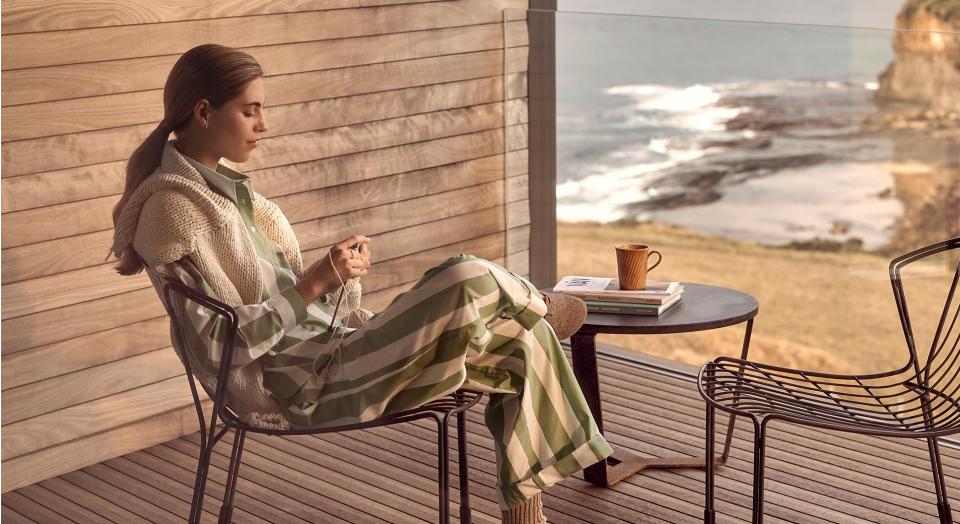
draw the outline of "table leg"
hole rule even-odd
[[[702,468],[706,466],[705,457],[665,457],[661,458],[643,457],[625,450],[615,450],[613,454],[604,461],[587,467],[584,471],[584,479],[595,485],[609,487],[643,469],[662,468]],[[571,336],[571,347],[574,373],[600,432],[603,433],[602,411],[599,387],[599,375],[596,354],[595,333],[579,333]],[[718,465],[724,464],[729,456],[735,424],[736,416],[731,414],[728,419],[724,448],[721,457],[714,462]],[[748,354],[754,319],[750,319],[747,324],[740,358],[745,360]]]
[[[603,425],[599,386],[599,378],[596,354],[595,333],[576,333],[571,338],[571,348],[574,374],[592,414],[599,431],[603,434]],[[587,481],[600,486],[608,486],[607,471],[605,462],[600,462],[586,468],[583,475]]]
[[[603,461],[587,467],[584,472],[585,480],[599,486],[609,487],[641,470],[649,468],[699,467],[704,467],[704,459],[700,457],[669,457],[663,458],[643,457],[625,450],[615,450],[614,454]],[[571,346],[573,357],[573,370],[599,430],[603,433],[602,413],[599,386],[599,375],[596,354],[595,333],[575,334],[571,339]]]

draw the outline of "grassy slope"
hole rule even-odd
[[[832,253],[778,249],[722,239],[660,224],[560,224],[558,231],[558,274],[616,276],[615,244],[627,242],[647,244],[662,252],[665,260],[652,274],[654,278],[706,283],[734,288],[751,294],[760,301],[760,313],[755,324],[750,358],[780,364],[834,372],[886,371],[906,362],[906,349],[887,273],[888,259],[865,253]],[[599,340],[698,365],[719,355],[738,355],[743,326],[690,334],[654,336],[602,336]],[[934,318],[938,314],[944,292],[942,270],[940,265],[930,268],[940,276],[922,280],[908,288],[908,300],[923,299],[910,303],[913,320]],[[926,335],[918,335],[918,343],[930,340]]]

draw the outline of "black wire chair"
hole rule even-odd
[[[774,366],[735,358],[721,357],[705,364],[698,374],[698,388],[706,403],[706,504],[703,522],[712,524],[714,520],[714,431],[715,409],[751,418],[755,426],[754,459],[753,523],[762,523],[763,517],[765,438],[769,422],[777,419],[798,424],[868,435],[927,439],[941,524],[952,523],[937,437],[960,432],[960,298],[956,297],[960,278],[960,263],[955,270],[930,350],[924,363],[918,358],[900,272],[908,265],[939,253],[960,248],[960,237],[921,248],[896,258],[890,263],[889,274],[910,358],[902,368],[883,373],[858,376],[821,373]]]
[[[451,415],[456,415],[458,440],[460,495],[460,520],[467,524],[471,522],[469,500],[465,410],[477,403],[482,396],[479,392],[461,390],[417,408],[395,413],[369,422],[316,429],[264,429],[246,424],[225,400],[228,396],[227,385],[233,357],[233,343],[238,329],[239,317],[233,308],[175,281],[165,280],[163,286],[165,306],[175,325],[179,325],[170,293],[180,294],[184,300],[192,300],[226,318],[230,326],[226,335],[215,393],[205,389],[209,397],[212,392],[213,406],[208,431],[193,371],[186,355],[179,355],[186,371],[200,424],[200,451],[189,523],[194,524],[199,522],[213,448],[230,428],[235,432],[222,504],[219,514],[219,523],[229,523],[232,517],[234,497],[245,437],[247,432],[278,436],[331,433],[383,426],[427,418],[433,419],[438,425],[438,472],[439,522],[446,524],[449,520],[449,483],[448,420]],[[224,426],[214,434],[218,417]],[[180,337],[178,329],[175,336]]]

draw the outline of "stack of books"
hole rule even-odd
[[[586,303],[588,311],[593,312],[658,316],[680,301],[684,287],[678,282],[674,282],[647,280],[645,289],[639,290],[620,290],[618,278],[572,276],[564,276],[554,288],[554,292],[572,295],[582,299]]]

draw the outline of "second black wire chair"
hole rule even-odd
[[[902,368],[883,373],[858,376],[822,373],[769,365],[735,358],[721,357],[704,365],[699,372],[698,387],[707,404],[706,414],[707,454],[705,524],[714,523],[714,422],[716,409],[751,418],[755,429],[754,456],[753,523],[758,524],[763,520],[765,442],[768,424],[774,420],[860,434],[926,439],[930,457],[940,524],[952,523],[937,437],[960,432],[960,299],[957,295],[960,278],[960,263],[954,272],[929,353],[922,363],[918,356],[901,275],[905,266],[960,247],[959,237],[921,248],[896,258],[889,265],[889,275],[909,354],[909,360]]]
[[[439,522],[446,524],[449,520],[449,480],[448,421],[451,415],[456,415],[457,424],[460,491],[460,521],[467,524],[471,521],[466,444],[466,419],[464,411],[478,402],[483,395],[478,392],[461,390],[417,408],[396,413],[364,423],[316,429],[268,429],[251,425],[248,418],[234,411],[230,405],[230,371],[233,358],[233,342],[238,331],[239,317],[233,308],[173,280],[165,280],[163,284],[163,300],[174,326],[180,325],[172,295],[177,294],[184,300],[192,300],[226,318],[230,326],[226,334],[221,364],[214,391],[200,380],[208,396],[214,400],[208,428],[205,420],[193,370],[178,330],[173,328],[174,346],[185,368],[200,424],[200,451],[189,523],[194,524],[200,521],[206,484],[213,448],[230,428],[235,432],[222,504],[219,514],[219,523],[231,523],[234,497],[246,433],[257,433],[276,436],[314,434],[341,432],[388,425],[420,419],[433,419],[438,425],[438,477]],[[214,431],[218,418],[223,426],[218,432]]]

